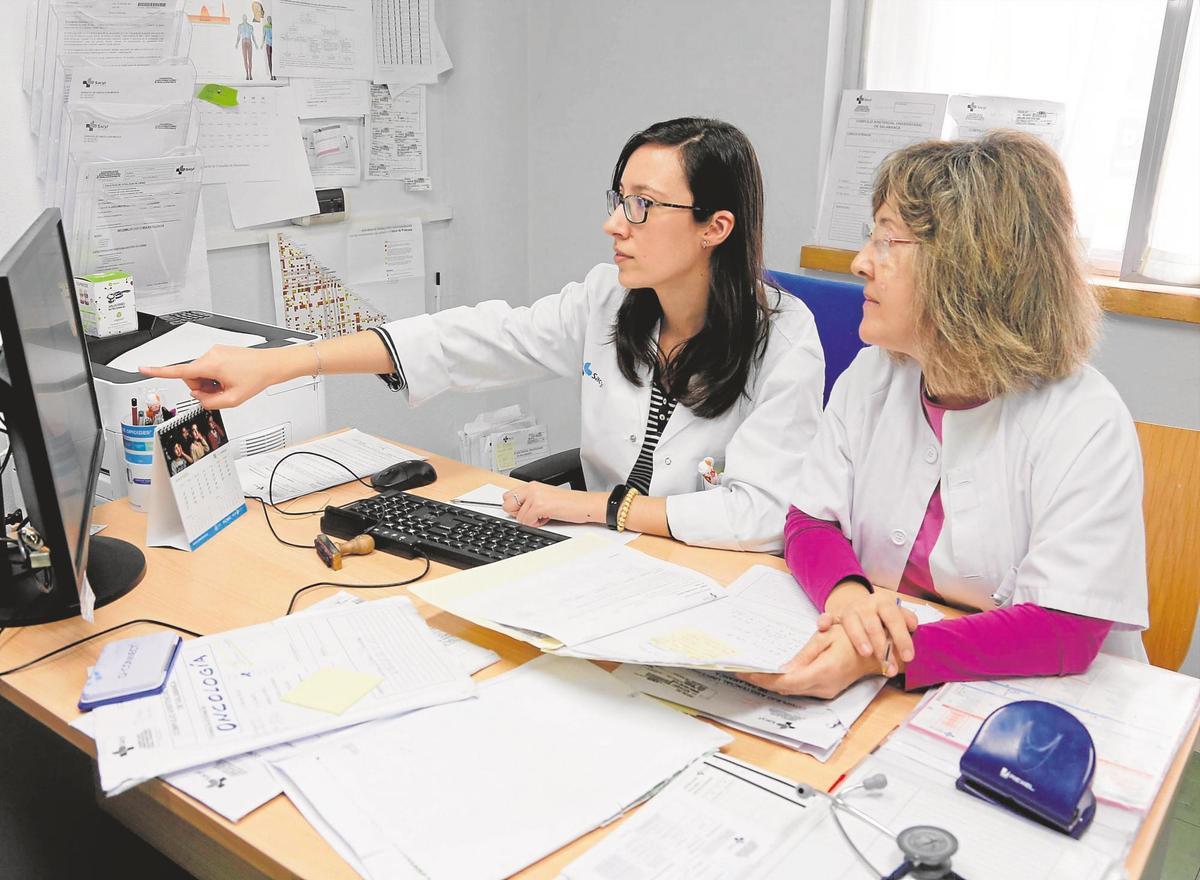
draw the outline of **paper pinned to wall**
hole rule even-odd
[[[428,177],[427,162],[426,98],[424,86],[417,86],[398,92],[385,85],[372,84],[370,92],[371,106],[368,120],[367,179],[379,180],[419,181]]]
[[[273,58],[269,55],[267,34],[270,30],[264,4],[248,2],[236,3],[232,0],[185,0],[184,9],[190,24],[191,38],[189,54],[202,81],[213,80],[239,86],[251,81],[267,83],[274,79]]]
[[[390,282],[410,278],[419,278],[425,275],[422,225],[419,218],[398,223],[360,228],[348,234],[348,255],[351,268],[351,280],[355,282]]]
[[[370,48],[373,35],[371,8],[360,0],[275,0],[271,4],[274,15],[273,32],[277,72],[279,76],[369,80],[373,72],[373,57]]]
[[[438,65],[435,55],[435,41],[434,0],[372,0],[374,36],[374,72],[372,79],[378,83],[433,83],[437,81]]]
[[[319,212],[312,175],[309,166],[290,88],[281,88],[276,91],[274,124],[279,128],[281,147],[278,162],[281,177],[273,181],[230,184],[226,186],[233,227],[238,228],[267,224],[315,214]]]
[[[349,117],[365,117],[369,112],[369,82],[362,80],[318,79],[297,77],[289,81],[295,97],[298,115],[302,119],[318,119]]]
[[[274,232],[271,237],[271,271],[277,319],[281,326],[329,337],[348,334],[393,320],[424,313],[424,279],[420,277],[361,282],[352,280],[350,238],[358,233],[366,236],[355,249],[374,245],[366,230],[391,228],[350,224],[348,228],[295,227]]]
[[[195,101],[200,121],[197,145],[205,160],[203,179],[204,184],[241,183],[280,180],[287,127],[280,118],[279,103],[282,89],[262,88],[241,88],[236,106],[219,106],[207,101]]]
[[[347,121],[334,123],[327,120],[316,122],[301,122],[301,129],[306,154],[315,187],[319,189],[358,186],[362,178],[361,155],[361,125]]]

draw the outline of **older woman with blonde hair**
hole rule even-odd
[[[852,267],[866,281],[861,337],[869,344],[836,383],[816,438],[803,465],[785,531],[786,559],[798,582],[823,612],[817,633],[781,674],[745,676],[753,683],[785,693],[830,696],[867,674],[903,674],[910,689],[946,681],[1082,672],[1101,649],[1145,660],[1139,631],[1148,625],[1140,452],[1132,419],[1113,386],[1085,362],[1097,335],[1100,309],[1082,273],[1067,179],[1052,149],[1027,134],[998,130],[975,142],[928,141],[902,149],[885,160],[873,191],[874,230]],[[899,604],[899,593],[920,596],[981,613],[922,625]]]

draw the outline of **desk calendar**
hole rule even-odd
[[[170,546],[188,550],[196,549],[247,511],[234,465],[232,449],[228,446],[228,436],[220,412],[197,410],[158,426],[151,470],[151,487],[147,529],[147,544],[151,546]]]

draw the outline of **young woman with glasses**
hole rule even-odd
[[[802,470],[786,527],[786,559],[798,582],[823,613],[818,632],[781,675],[746,675],[750,682],[785,693],[831,696],[864,675],[903,673],[910,689],[948,681],[1079,673],[1102,650],[1145,661],[1140,632],[1148,625],[1140,450],[1131,416],[1112,385],[1085,362],[1098,333],[1099,306],[1082,273],[1069,189],[1063,167],[1051,148],[1030,135],[998,130],[975,142],[930,141],[904,148],[883,162],[874,189],[875,230],[851,266],[866,281],[861,337],[870,344],[838,380]],[[982,613],[921,625],[898,604],[899,593],[925,597]]]
[[[677,538],[692,544],[765,551],[780,550],[787,501],[795,494],[798,465],[817,427],[824,373],[822,352],[812,316],[798,300],[762,285],[763,186],[754,148],[737,128],[714,119],[682,118],[657,124],[629,138],[618,159],[606,201],[609,215],[603,229],[613,240],[613,263],[596,266],[583,280],[523,308],[499,300],[394,322],[354,335],[320,341],[313,346],[266,350],[216,348],[189,365],[142,370],[149,375],[185,379],[206,408],[234,406],[272,384],[310,373],[377,372],[413,406],[448,390],[481,390],[558,376],[578,376],[582,403],[581,458],[588,492],[531,483],[505,494],[505,508],[522,523],[591,522]]]

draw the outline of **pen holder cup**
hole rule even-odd
[[[154,425],[136,425],[121,423],[122,440],[128,499],[131,508],[145,513],[148,505],[151,486],[151,475],[156,429]]]

